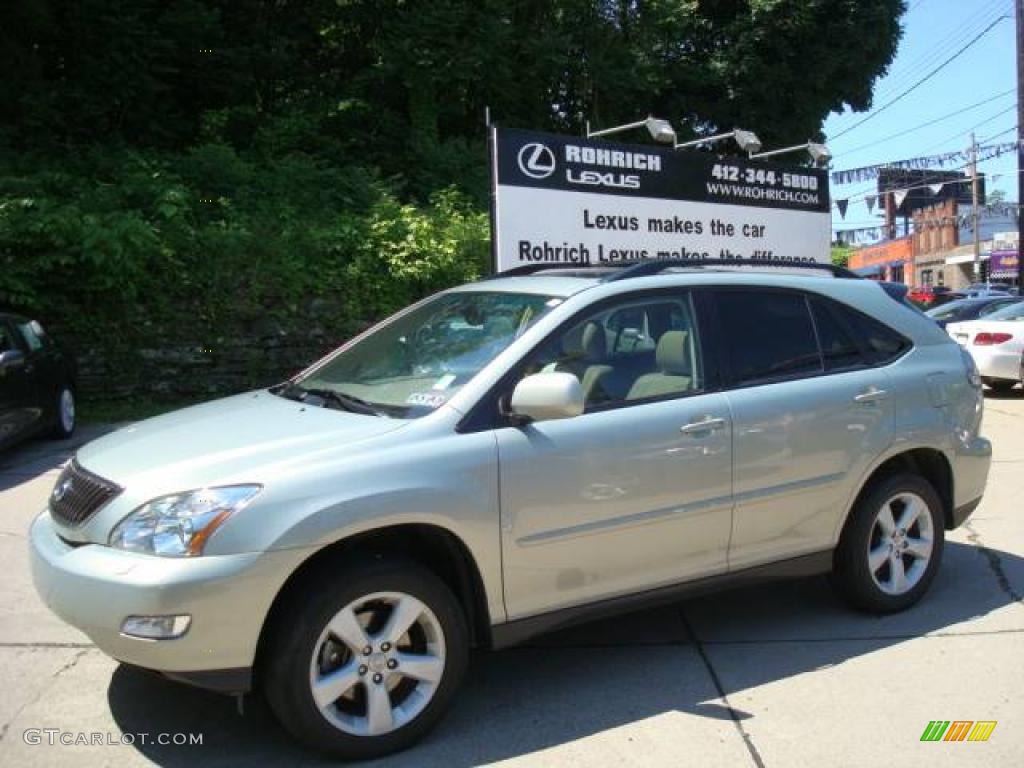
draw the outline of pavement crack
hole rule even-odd
[[[50,686],[46,686],[28,701],[23,704],[11,715],[10,719],[3,723],[0,727],[0,742],[3,742],[7,735],[10,726],[14,723],[24,710],[41,700],[44,695],[49,691]],[[78,663],[91,649],[85,648],[77,652],[70,660],[55,671],[51,676],[51,683],[65,673],[75,667]]]
[[[54,649],[90,649],[95,648],[95,644],[89,643],[61,642],[0,642],[0,648]]]
[[[978,551],[987,559],[989,566],[996,578],[999,587],[1011,600],[1019,605],[1024,604],[1024,598],[1013,587],[1004,569],[1001,557],[998,552],[988,547],[982,542],[979,534],[973,526],[973,522],[969,521],[962,525],[968,532],[968,540],[977,547]]]
[[[744,727],[738,713],[731,704],[720,679],[701,641],[694,631],[687,618],[682,607],[679,607],[679,617],[687,634],[695,647],[712,680],[719,697],[724,703],[736,728],[746,747],[756,768],[765,768],[765,764],[750,735]]]

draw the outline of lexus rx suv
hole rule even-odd
[[[457,691],[471,646],[503,647],[567,624],[761,578],[829,573],[839,593],[857,609],[878,614],[905,610],[925,594],[940,565],[945,532],[961,524],[983,498],[992,447],[979,433],[983,406],[980,377],[969,355],[930,319],[894,299],[879,285],[841,270],[654,261],[610,267],[529,266],[434,295],[385,320],[285,383],[146,420],[89,443],[67,464],[30,532],[34,582],[46,604],[116,660],[234,695],[258,689],[291,735],[309,747],[347,759],[375,757],[411,745],[439,719]]]

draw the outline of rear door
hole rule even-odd
[[[893,414],[889,381],[885,370],[870,362],[867,346],[849,320],[847,310],[832,301],[795,292],[758,289],[723,289],[715,293],[719,338],[726,351],[727,394],[734,431],[734,519],[729,551],[729,569],[737,569],[828,549],[849,494],[869,464],[892,440]]]

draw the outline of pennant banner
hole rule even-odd
[[[961,169],[972,161],[971,150],[960,150],[941,154],[899,160],[857,168],[835,171],[831,175],[832,184],[840,185],[876,179],[881,169],[898,169],[919,170],[937,166],[958,165]],[[1017,151],[1019,142],[1008,142],[1010,143],[983,145],[978,147],[977,161],[980,162],[999,157],[1007,153]]]
[[[836,199],[836,205],[839,211],[841,218],[845,218],[848,206],[849,200],[847,199]]]
[[[876,203],[877,199],[877,195],[871,194],[865,196],[865,200],[867,205],[868,213],[872,213]]]

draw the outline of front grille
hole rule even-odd
[[[103,506],[123,490],[119,486],[84,469],[73,459],[62,472],[50,496],[49,509],[51,514],[57,522],[67,526],[76,526],[82,524]]]

